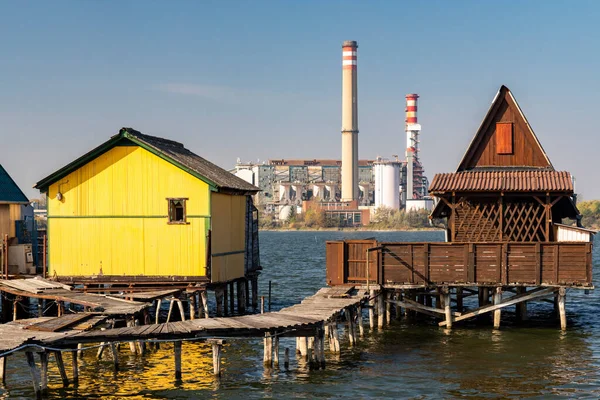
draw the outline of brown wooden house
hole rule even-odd
[[[488,294],[493,287],[498,295],[504,289],[517,288],[527,302],[526,287],[551,287],[548,292],[541,292],[540,296],[557,294],[561,290],[564,302],[564,287],[592,288],[591,232],[579,226],[580,216],[574,201],[573,180],[569,172],[556,171],[509,89],[502,85],[455,172],[436,174],[428,190],[439,200],[430,217],[447,219],[447,242],[417,243],[383,243],[372,240],[327,242],[327,284],[375,284],[385,290],[412,290],[416,288],[435,291],[443,289],[448,296],[452,290],[471,286],[480,288],[480,304],[489,297],[481,294],[482,289]],[[409,308],[415,304],[401,303]],[[512,299],[514,304],[522,300]]]

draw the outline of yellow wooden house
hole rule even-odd
[[[177,142],[143,134],[130,128],[122,128],[119,133],[86,154],[38,182],[35,187],[48,196],[48,276],[72,283],[128,283],[145,282],[160,283],[187,282],[191,283],[235,281],[259,270],[257,223],[257,214],[251,198],[259,189],[190,151]]]

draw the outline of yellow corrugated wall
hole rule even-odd
[[[140,147],[134,146],[120,146],[112,149],[49,187],[48,220],[49,271],[51,275],[67,276],[112,275],[181,276],[206,276],[206,237],[210,221],[210,190],[208,185],[197,178]],[[167,220],[168,210],[168,197],[187,197],[187,225],[169,225]],[[59,189],[62,194],[62,201],[56,198]]]
[[[245,273],[244,268],[245,236],[245,228],[246,196],[241,196],[212,193],[212,198],[211,202],[212,210],[212,221],[211,244],[212,254],[211,277],[212,282],[217,282],[230,280],[243,277]]]

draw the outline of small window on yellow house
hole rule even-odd
[[[168,198],[168,224],[187,224],[186,217],[186,202],[187,198]]]

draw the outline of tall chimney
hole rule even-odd
[[[348,201],[357,200],[359,196],[358,177],[358,122],[357,99],[357,50],[358,46],[356,41],[344,41],[342,47],[342,67],[343,71],[342,90],[342,165],[341,173],[342,183],[342,201]]]
[[[406,155],[407,167],[406,190],[406,199],[410,200],[414,198],[414,163],[419,161],[418,147],[419,141],[419,133],[421,129],[417,119],[417,100],[420,96],[417,94],[406,94],[406,107],[405,111],[406,115],[405,123],[406,122],[405,128],[407,141]]]

